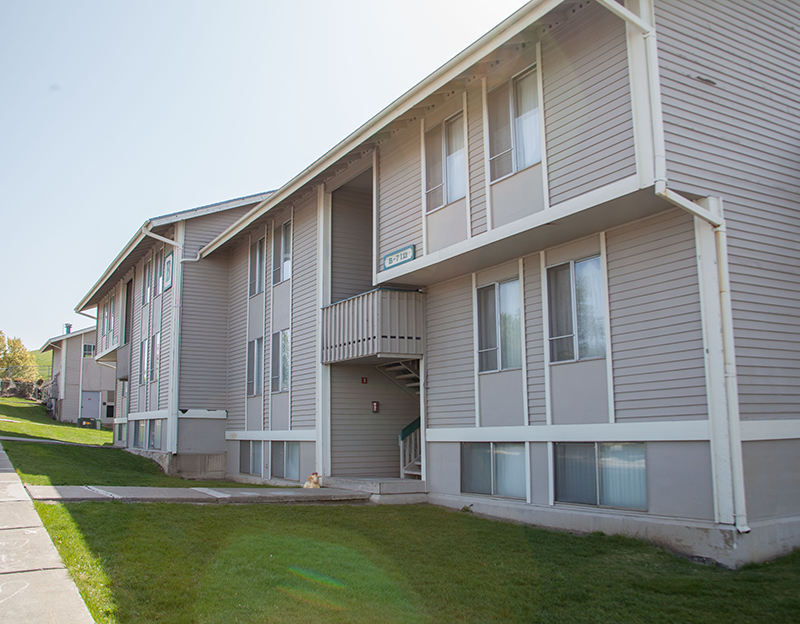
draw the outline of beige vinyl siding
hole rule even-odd
[[[636,173],[633,137],[633,127],[625,27],[621,20],[596,3],[588,3],[570,14],[569,20],[544,38],[542,45],[542,71],[550,204],[554,205],[632,175]]]
[[[426,415],[428,427],[475,426],[474,358],[475,350],[473,334],[473,297],[471,276],[466,276],[452,281],[430,287],[426,296],[427,307],[426,390],[427,404]]]
[[[317,312],[319,308],[317,300],[317,214],[316,194],[312,195],[305,203],[295,208],[293,218],[291,353],[291,429],[314,429],[316,421],[316,382],[317,364],[320,360],[320,355],[317,351]]]
[[[331,230],[331,299],[332,303],[369,291],[373,286],[372,255],[372,193],[368,191],[356,191],[345,188],[333,192]]]
[[[486,184],[484,141],[483,94],[482,85],[479,83],[467,91],[468,148],[469,176],[469,188],[472,236],[486,232],[488,228],[487,219]]]
[[[800,257],[800,111],[796,102],[800,101],[800,5],[791,1],[756,2],[693,2],[670,0],[658,3],[656,14],[666,142],[668,176],[671,188],[689,194],[721,196],[724,202],[727,231],[740,409],[742,419],[800,418]]]
[[[396,385],[373,367],[335,364],[330,367],[331,375],[331,473],[335,476],[399,478],[400,474],[400,459],[398,436],[403,428],[419,417],[419,401]],[[371,412],[371,401],[380,402],[380,412],[376,414]],[[361,378],[367,378],[368,384],[362,384]]]
[[[607,232],[608,283],[616,416],[616,420],[674,420],[707,418],[705,370],[693,218],[677,208]]]
[[[81,398],[81,370],[83,359],[82,348],[82,335],[78,335],[67,339],[62,342],[62,348],[67,348],[64,392],[61,415],[62,419],[65,417],[74,422],[79,413]]]
[[[544,337],[542,324],[543,320],[540,255],[536,254],[525,258],[523,264],[524,286],[524,305],[528,400],[528,416],[530,424],[544,424],[546,420],[546,400],[544,370]]]
[[[256,204],[249,205],[230,209],[185,220],[184,257],[194,258],[199,250],[214,239],[218,235],[253,208]]]
[[[160,310],[161,316],[160,349],[159,396],[158,405],[159,409],[167,409],[169,400],[170,382],[170,371],[172,324],[172,315],[173,287],[162,293]],[[167,248],[164,252],[169,253],[171,248]]]
[[[139,367],[142,324],[142,271],[144,262],[140,261],[136,266],[133,277],[133,299],[132,314],[133,320],[130,344],[130,351],[131,355],[129,377],[129,413],[136,413],[140,411],[139,406]]]
[[[228,308],[227,357],[227,391],[228,429],[246,430],[246,374],[248,287],[249,271],[249,237],[245,234],[239,236],[230,253],[229,289],[227,298]]]
[[[273,259],[272,246],[272,239],[274,235],[274,222],[270,221],[266,224],[265,243],[265,259],[266,263],[265,274],[263,350],[263,378],[262,382],[263,396],[263,430],[267,432],[270,428],[271,384],[271,346],[273,285],[272,284],[272,265]]]
[[[421,198],[422,186],[420,131],[420,122],[415,122],[380,146],[378,171],[379,179],[378,236],[379,260],[389,253],[411,244],[415,244],[417,257],[423,256],[422,239]]]

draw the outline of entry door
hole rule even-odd
[[[81,418],[100,418],[101,410],[100,391],[83,391],[81,401]]]

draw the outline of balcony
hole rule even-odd
[[[330,305],[322,309],[322,363],[327,364],[360,358],[374,357],[409,359],[420,358],[424,352],[424,294],[416,291],[411,292],[386,289],[377,289]]]

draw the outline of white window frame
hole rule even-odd
[[[519,291],[523,285],[518,277],[508,279],[490,283],[477,287],[476,292],[477,315],[478,321],[476,342],[478,353],[478,363],[479,373],[489,373],[507,370],[516,370],[522,368],[522,361],[525,352],[521,351],[520,364],[503,368],[503,353],[501,323],[501,309],[500,288],[502,284],[517,282]],[[480,349],[481,329],[481,321],[482,317],[480,291],[493,287],[495,306],[494,324],[495,334],[495,347]],[[481,369],[481,354],[490,351],[496,351],[496,368]],[[520,302],[520,325],[519,330],[521,338],[520,350],[522,350],[522,307]]]
[[[292,266],[292,220],[290,219],[275,227],[273,234],[273,285],[276,285],[291,278]]]
[[[150,382],[157,382],[159,378],[160,364],[160,332],[156,332],[150,339],[151,343],[149,357],[150,371],[149,378]]]
[[[248,342],[247,349],[246,382],[246,396],[250,397],[262,395],[263,389],[263,338],[260,337]]]
[[[468,133],[465,127],[465,112],[461,110],[444,120],[425,130],[425,169],[426,173],[425,210],[427,214],[434,212],[448,205],[456,202],[466,197],[468,182],[468,172],[467,168],[468,156]],[[455,190],[449,178],[447,159],[452,154],[448,154],[448,148],[450,131],[452,127],[457,127],[462,136],[464,166],[463,177],[463,188]],[[430,149],[428,145],[428,136],[437,131],[441,135],[438,142],[440,151],[441,183],[429,189],[428,186],[427,162],[429,158]],[[435,206],[430,204],[429,199],[434,191],[441,188],[441,204]]]
[[[94,357],[95,353],[95,345],[91,344],[83,344],[83,357],[86,358],[90,358]]]
[[[151,261],[149,260],[145,262],[143,269],[143,275],[142,298],[142,306],[146,305],[150,302],[151,294]]]
[[[161,249],[155,253],[153,265],[153,296],[154,298],[160,295],[163,291],[163,286],[164,282],[163,275],[163,250]]]
[[[109,309],[107,332],[113,334],[115,322],[115,307],[116,291],[115,288],[112,292],[108,305]]]
[[[604,273],[602,264],[604,260],[602,254],[593,254],[589,256],[552,265],[546,268],[547,310],[547,321],[546,325],[548,341],[549,360],[550,365],[606,358],[608,346],[605,328],[608,322],[607,310],[604,304],[602,306],[604,330],[603,334],[603,354],[582,356],[580,352],[579,339],[579,330],[577,305],[576,276],[575,265],[594,259],[599,259],[601,266],[600,277],[601,281],[600,286],[605,294],[606,284],[602,282]],[[559,336],[551,336],[551,329],[556,303],[550,293],[551,271],[569,265],[571,304],[572,333]],[[553,346],[554,341],[572,337],[573,351],[574,357],[570,359],[557,359],[553,357]]]
[[[525,167],[520,167],[518,161],[519,147],[517,143],[517,121],[516,104],[517,84],[523,79],[530,75],[534,76],[536,98],[540,117],[542,113],[542,95],[539,88],[538,65],[533,64],[492,89],[486,92],[486,108],[488,137],[486,143],[488,175],[491,184],[501,181],[521,171],[541,163],[543,159],[543,151],[541,130],[538,137],[539,145],[539,160]],[[505,87],[508,89],[508,100],[507,109],[509,117],[509,125],[511,146],[499,154],[491,155],[492,130],[490,126],[491,120],[490,110],[491,94],[497,90]],[[511,151],[511,172],[496,178],[492,177],[492,162],[502,156]]]
[[[490,455],[490,480],[491,492],[474,492],[463,489],[463,467],[460,476],[460,491],[464,494],[473,494],[505,498],[511,500],[527,500],[528,485],[524,467],[522,474],[519,475],[519,479],[525,484],[524,492],[526,493],[521,496],[511,496],[498,493],[497,464],[497,457],[499,453],[495,450],[498,444],[510,444],[519,445],[522,451],[523,457],[527,456],[528,450],[524,442],[461,442],[461,456],[463,459],[463,449],[465,445],[489,445]]]
[[[148,380],[149,366],[149,348],[150,342],[148,338],[146,338],[140,342],[139,363],[139,386],[146,385]]]
[[[623,509],[637,511],[647,511],[647,485],[646,446],[645,442],[554,442],[552,471],[555,485],[558,483],[557,467],[558,447],[569,445],[594,446],[595,487],[595,503],[559,500],[557,487],[554,487],[555,502],[559,504],[576,505],[615,509]],[[645,489],[644,493],[645,507],[630,507],[614,506],[601,503],[602,497],[602,477],[601,472],[602,448],[616,445],[636,445],[642,447],[642,453],[645,459],[643,479]]]
[[[293,481],[300,481],[300,443],[296,441],[272,441],[270,445],[270,477],[277,478]],[[286,476],[287,459],[290,454],[290,447],[293,453],[296,453],[297,459],[297,472],[296,479],[294,475]],[[282,460],[279,471],[274,469],[278,462],[275,461],[275,449],[278,445],[282,447]]]
[[[249,266],[249,296],[253,297],[263,292],[264,288],[265,254],[265,237],[260,237],[259,239],[251,243],[250,247]]]
[[[290,387],[291,357],[291,339],[289,330],[281,330],[272,334],[271,361],[271,392],[274,393],[289,391]]]

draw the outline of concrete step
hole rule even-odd
[[[321,477],[321,483],[324,488],[335,488],[345,490],[352,490],[374,494],[395,494],[422,493],[426,492],[426,483],[418,479],[380,478],[327,477]]]

